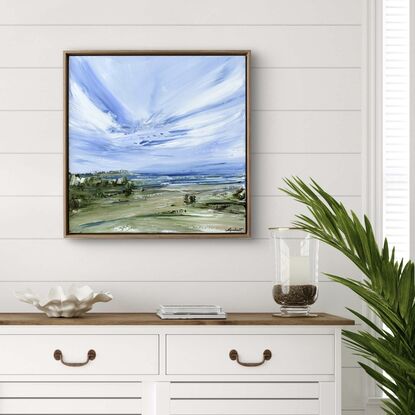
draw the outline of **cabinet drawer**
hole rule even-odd
[[[291,374],[295,375],[308,374],[334,374],[334,335],[299,335],[167,335],[167,374],[175,374],[190,375],[194,374],[203,375],[226,374],[233,375],[268,374]],[[230,359],[230,350],[236,350],[241,363],[257,363],[263,361],[263,354],[265,350],[271,351],[272,357],[259,366],[249,367],[243,366],[235,360]]]
[[[319,401],[315,399],[311,400],[306,399],[300,400],[249,400],[243,399],[241,400],[174,400],[171,403],[171,415],[215,415],[219,414],[234,415],[302,415],[319,415]]]
[[[138,415],[142,413],[142,406],[141,399],[32,399],[0,399],[0,414],[5,414],[9,415],[14,414],[26,414],[30,415],[39,414],[48,414],[61,415],[68,414],[72,415],[77,414],[81,415],[92,414],[131,414]]]
[[[129,374],[158,374],[159,368],[158,335],[2,335],[0,339],[0,374],[26,374],[59,375],[78,374],[93,375],[112,374],[116,375]],[[54,356],[56,350],[60,350],[62,354],[62,361],[69,363],[82,363],[88,360],[88,351],[93,349],[96,353],[96,357],[83,366],[74,367],[64,365],[61,360],[56,360]]]
[[[139,382],[110,382],[106,381],[100,382],[62,382],[57,380],[46,382],[0,382],[0,398],[15,399],[22,398],[26,399],[30,398],[34,398],[38,399],[43,398],[54,398],[58,399],[65,398],[80,398],[84,399],[91,398],[95,399],[102,398],[118,398],[135,398],[137,399],[142,397],[142,384]]]
[[[172,382],[170,388],[171,398],[175,400],[198,399],[255,399],[259,400],[266,399],[319,399],[319,386],[318,382],[266,382],[262,381],[260,382]]]

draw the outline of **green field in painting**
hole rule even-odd
[[[124,179],[123,183],[118,184],[97,182],[94,178],[90,178],[89,183],[85,183],[69,186],[69,227],[71,233],[229,233],[244,233],[246,225],[246,212],[245,189],[238,184],[196,184],[168,185],[160,187],[140,187],[138,183]]]

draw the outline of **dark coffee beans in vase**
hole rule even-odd
[[[278,304],[288,306],[305,306],[313,304],[316,301],[318,293],[318,286],[310,284],[302,285],[284,285],[276,284],[273,288],[273,293],[274,299]]]

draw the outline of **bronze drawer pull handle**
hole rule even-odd
[[[69,363],[64,361],[62,351],[58,349],[54,351],[54,355],[55,360],[60,361],[63,365],[71,367],[79,367],[87,365],[88,363],[96,358],[96,353],[94,349],[89,350],[87,355],[87,359],[85,362],[77,363]]]
[[[271,351],[267,349],[263,352],[263,360],[259,362],[255,363],[245,363],[240,361],[239,359],[238,352],[234,349],[230,351],[229,355],[230,359],[234,361],[236,360],[239,365],[247,367],[255,367],[259,366],[263,364],[267,361],[271,359],[272,355]]]

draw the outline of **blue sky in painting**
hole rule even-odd
[[[71,56],[69,63],[69,127],[70,171],[74,173],[115,170],[127,170],[142,173],[237,173],[245,171],[245,58],[241,56]]]

